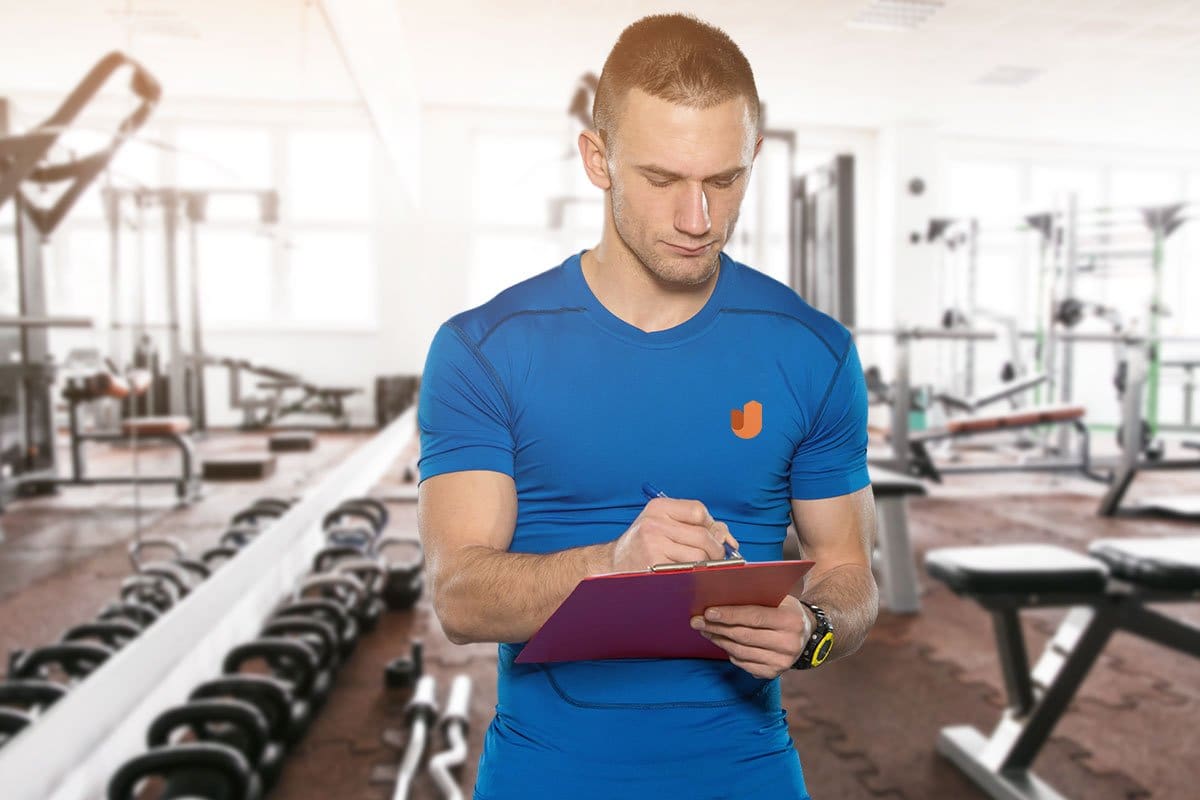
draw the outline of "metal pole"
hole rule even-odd
[[[978,221],[973,218],[969,221],[966,261],[966,315],[972,326],[976,325],[977,311],[977,269],[979,228]],[[966,345],[964,392],[966,397],[975,397],[976,340],[967,340]]]
[[[1078,201],[1076,193],[1068,193],[1066,215],[1066,234],[1064,246],[1065,269],[1064,298],[1074,298],[1076,293],[1077,257],[1077,245]],[[1069,339],[1063,343],[1059,398],[1059,403],[1068,404],[1072,401],[1073,389],[1073,344]],[[1059,426],[1058,449],[1060,453],[1070,452],[1072,431],[1066,426]]]
[[[189,283],[191,326],[191,360],[190,407],[195,431],[205,431],[207,427],[205,390],[205,373],[206,369],[202,336],[201,303],[200,294],[201,288],[199,272],[200,262],[198,247],[198,225],[200,210],[196,204],[202,202],[198,197],[189,196],[187,206],[187,216],[189,251]]]
[[[187,400],[185,390],[186,367],[181,343],[178,268],[178,244],[177,240],[179,207],[179,195],[171,190],[163,192],[161,197],[163,208],[165,228],[165,276],[167,299],[167,328],[169,365],[166,371],[168,376],[168,415],[187,415]]]
[[[1152,291],[1148,311],[1148,335],[1150,340],[1147,344],[1148,352],[1147,391],[1145,412],[1151,441],[1158,435],[1158,398],[1159,392],[1161,345],[1157,340],[1159,329],[1159,319],[1162,308],[1162,282],[1165,253],[1165,239],[1166,233],[1163,220],[1155,217],[1150,225],[1153,238],[1153,243],[1151,264],[1152,270]]]
[[[121,307],[120,284],[121,280],[120,257],[120,221],[121,197],[112,187],[106,187],[104,191],[105,209],[110,236],[109,259],[109,350],[110,356],[119,367],[125,367],[125,355],[120,333]]]
[[[891,427],[891,441],[893,453],[899,469],[906,474],[910,474],[911,464],[911,456],[909,442],[909,410],[911,406],[910,346],[912,341],[908,335],[902,333],[895,340],[895,374],[893,378],[893,401]]]

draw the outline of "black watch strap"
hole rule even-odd
[[[804,649],[793,665],[793,669],[810,669],[820,666],[828,657],[834,641],[834,634],[832,625],[828,616],[824,610],[817,606],[802,600],[800,602],[812,611],[816,620],[814,628]]]

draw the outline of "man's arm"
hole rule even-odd
[[[468,470],[434,475],[421,482],[418,493],[418,522],[435,611],[449,639],[458,644],[473,642],[524,642],[531,637],[585,576],[606,572],[641,570],[658,563],[676,563],[722,558],[722,541],[738,546],[725,524],[715,521],[701,503],[691,500],[660,498],[650,501],[628,529],[616,541],[544,554],[508,553],[516,524],[517,500],[514,480],[506,474],[483,470]]]
[[[870,486],[850,494],[818,500],[792,500],[793,517],[804,557],[816,562],[806,581],[801,598],[824,609],[829,616],[836,634],[829,660],[851,654],[861,646],[878,613],[878,589],[871,570],[871,556],[875,535],[875,509]],[[758,677],[773,678],[788,670],[803,650],[816,622],[811,612],[790,594],[777,608],[754,606],[725,606],[707,609],[704,616],[692,618],[692,626],[729,653],[732,662]]]
[[[457,644],[482,641],[519,642],[528,640],[585,576],[606,571],[611,563],[610,544],[570,549],[547,555],[507,553],[515,529],[517,498],[512,477],[493,471],[473,470],[436,475],[421,482],[418,493],[418,523],[435,611],[449,640]]]
[[[815,566],[806,578],[805,589],[799,598],[822,608],[829,616],[836,635],[829,660],[849,655],[858,650],[876,619],[878,611],[878,588],[870,565],[876,533],[876,517],[872,490],[869,486],[851,494],[819,500],[792,500],[792,513],[804,558],[815,561]]]

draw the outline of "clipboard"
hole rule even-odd
[[[778,606],[796,583],[802,579],[816,562],[805,560],[746,563],[742,558],[692,563],[659,565],[645,571],[596,575],[583,579],[516,656],[515,663],[537,663],[626,658],[694,658],[728,660],[728,653],[691,628],[689,620],[711,606],[734,605]]]

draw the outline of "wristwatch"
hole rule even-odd
[[[828,616],[824,610],[817,606],[801,600],[800,602],[812,611],[816,620],[816,624],[804,649],[792,666],[793,669],[810,669],[820,666],[827,658],[832,648],[834,637],[833,627]]]

